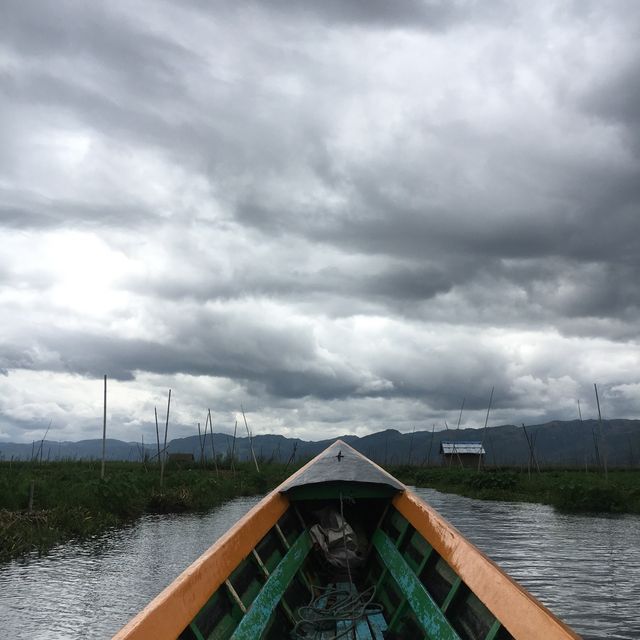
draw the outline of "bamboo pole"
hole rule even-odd
[[[435,423],[432,427],[431,437],[430,442],[428,453],[426,466],[429,467],[430,465],[430,461],[432,449],[434,439]]]
[[[592,434],[596,459],[596,467],[599,469],[601,466],[601,461],[597,435],[595,430],[592,429]]]
[[[463,466],[457,446],[456,441],[449,441],[452,445],[452,452],[449,458],[449,462],[448,466],[451,467],[453,460],[453,454],[455,453],[457,457],[459,463],[461,467]],[[448,433],[449,429],[448,424],[446,419],[444,420],[445,428],[445,438],[448,438]]]
[[[487,429],[488,421],[494,392],[494,388],[492,385],[489,402],[486,415],[485,422],[481,444],[481,452],[484,447],[484,442]],[[478,471],[480,471],[481,464],[482,460],[482,453],[480,452],[478,460]]]
[[[253,440],[252,435],[248,427],[248,426],[244,410],[241,403],[241,410],[248,435],[250,443],[251,452],[256,469],[257,473],[260,471],[257,460],[255,454],[253,444]]]
[[[594,445],[595,457],[595,463],[597,468],[601,467],[600,466],[600,458],[597,440],[596,434],[594,429],[592,427],[592,437]],[[578,412],[581,425],[583,421],[581,410],[580,400],[578,398]],[[587,457],[587,445],[585,442],[585,472],[588,472]]]
[[[463,398],[456,427],[456,432],[459,432],[463,410],[465,405],[466,397]],[[456,454],[460,468],[464,467],[461,457],[456,444],[454,442],[454,450]],[[453,456],[451,456],[450,465],[451,466]]]
[[[587,442],[585,438],[584,443],[584,453],[585,473],[589,472],[588,471],[587,452]],[[580,400],[578,397],[577,401],[579,420],[581,427],[581,432],[583,428],[583,421],[581,411]]]
[[[524,422],[522,425],[529,449],[529,463],[528,461],[529,479],[530,477],[530,467],[532,462],[535,464],[538,474],[540,473],[540,468],[537,459],[535,455],[535,442],[533,436],[529,436],[526,429]]]
[[[460,456],[460,452],[455,443],[454,442],[454,447],[460,468],[464,468],[464,464]]]
[[[208,429],[210,415],[210,411],[208,408],[207,413],[205,418],[204,435],[204,439],[205,459],[206,461],[206,441]],[[212,450],[213,452],[213,447]]]
[[[107,376],[105,373],[104,378],[104,391],[103,414],[103,427],[102,450],[101,479],[104,479],[105,475],[105,466],[106,444],[106,432],[107,410]]]
[[[200,450],[200,464],[204,466],[204,448],[201,430],[201,425],[199,421],[197,424],[199,440]],[[205,426],[205,439],[206,437],[206,424]]]
[[[158,424],[157,407],[154,406],[155,422],[157,441],[157,459],[159,465],[160,463],[160,448],[159,429]]]
[[[531,446],[529,440],[524,423],[522,425],[523,427],[525,438],[526,439],[529,452],[527,464],[527,471],[528,479],[531,480],[531,464],[532,460],[531,451]]]
[[[285,473],[288,468],[290,463],[294,463],[295,465],[295,457],[297,449],[298,443],[296,439],[293,444],[292,452],[285,466]]]
[[[461,407],[457,424],[456,431],[459,431],[461,420],[462,415],[465,404],[466,398],[463,398]]]
[[[43,446],[51,426],[52,422],[52,420],[50,420],[47,428],[45,432],[44,436],[41,441],[37,452],[36,453],[36,459],[39,459],[39,463],[42,464],[43,448]]]
[[[160,470],[160,487],[162,488],[163,484],[166,453],[167,444],[168,426],[170,409],[171,395],[171,389],[169,389],[165,428],[164,439],[161,461]]]
[[[211,442],[212,456],[216,473],[216,477],[219,477],[219,473],[216,456],[215,451],[214,440],[213,427],[212,423],[211,412],[208,408],[208,417],[211,435]],[[205,427],[205,440],[206,438],[206,425]]]
[[[235,448],[237,429],[237,418],[235,421],[234,427],[234,431],[232,443],[231,456],[231,469],[233,473],[235,477],[235,466],[234,462],[235,452]]]
[[[594,383],[594,387],[597,404],[599,424],[599,437],[601,444],[603,465],[605,477],[605,481],[608,481],[607,452],[606,449],[606,442],[604,438],[603,430],[602,425],[602,419],[599,398],[598,391],[596,383]]]

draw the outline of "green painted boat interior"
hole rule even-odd
[[[418,639],[505,640],[513,638],[500,623],[422,536],[390,503],[395,491],[383,485],[326,483],[299,487],[289,491],[290,507],[218,589],[179,637],[183,640],[217,640],[309,638],[328,640],[342,638],[347,640]],[[319,522],[319,513],[329,508],[342,516],[354,531],[363,560],[345,568],[332,565],[313,537],[311,528]]]

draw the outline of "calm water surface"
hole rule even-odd
[[[205,515],[148,516],[126,529],[111,532],[90,541],[61,545],[44,558],[32,557],[0,567],[0,638],[49,639],[108,638],[250,508],[260,498],[239,498]],[[480,548],[586,638],[640,639],[640,516],[625,516],[613,518],[559,515],[549,507],[519,503],[485,502],[440,493],[427,489],[417,489],[417,493],[435,507]]]
[[[640,516],[599,517],[559,514],[549,506],[523,503],[488,502],[444,494],[428,489],[415,489],[416,493],[432,505],[485,553],[583,637],[591,639],[605,638],[631,640],[640,640]]]
[[[45,557],[32,557],[0,567],[0,639],[54,640],[88,638],[109,638],[192,562],[258,501],[261,497],[237,498],[206,514],[192,514],[145,516],[130,527],[109,532],[90,541],[60,545]]]

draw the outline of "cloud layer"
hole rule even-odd
[[[389,427],[426,428],[454,421],[465,397],[464,425],[482,425],[491,387],[495,387],[494,422],[574,417],[579,398],[586,413],[593,412],[593,381],[602,384],[604,407],[610,417],[637,417],[640,406],[640,84],[639,6],[634,1],[506,3],[417,1],[391,5],[385,2],[213,3],[157,1],[108,4],[15,2],[6,7],[0,27],[0,297],[3,318],[0,324],[0,439],[23,440],[39,437],[51,418],[53,439],[91,437],[99,433],[102,374],[113,379],[109,419],[113,436],[132,440],[152,433],[153,405],[163,403],[167,387],[175,388],[177,431],[188,433],[210,405],[220,430],[231,429],[243,402],[256,429],[317,438]]]

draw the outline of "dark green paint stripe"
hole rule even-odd
[[[432,547],[429,544],[429,548],[428,550],[424,555],[424,556],[417,569],[416,568],[416,573],[418,576],[422,572],[428,561],[434,551]]]
[[[309,534],[305,530],[292,546],[278,565],[272,572],[262,589],[253,602],[231,637],[231,640],[255,640],[261,637],[267,625],[272,614],[283,595],[290,582],[302,564],[312,546]]]
[[[198,640],[205,640],[204,636],[202,634],[199,629],[194,622],[191,622],[189,626],[191,630],[197,639]]]
[[[389,623],[389,629],[395,630],[398,621],[404,614],[407,604],[406,598],[404,598],[398,606]]]
[[[391,513],[391,521],[394,526],[398,525],[397,527],[399,534],[398,538],[395,540],[394,545],[399,548],[409,527],[409,523],[397,510]]]
[[[489,631],[486,636],[484,640],[495,640],[502,626],[499,620],[496,619],[494,623]]]
[[[448,609],[456,595],[462,583],[462,582],[459,576],[457,576],[452,585],[449,592],[444,601],[442,605],[441,609],[445,614]]]
[[[378,528],[373,537],[373,544],[390,573],[400,588],[419,623],[425,631],[428,637],[440,640],[460,640],[458,635],[451,626],[449,622],[399,552],[390,538]]]

